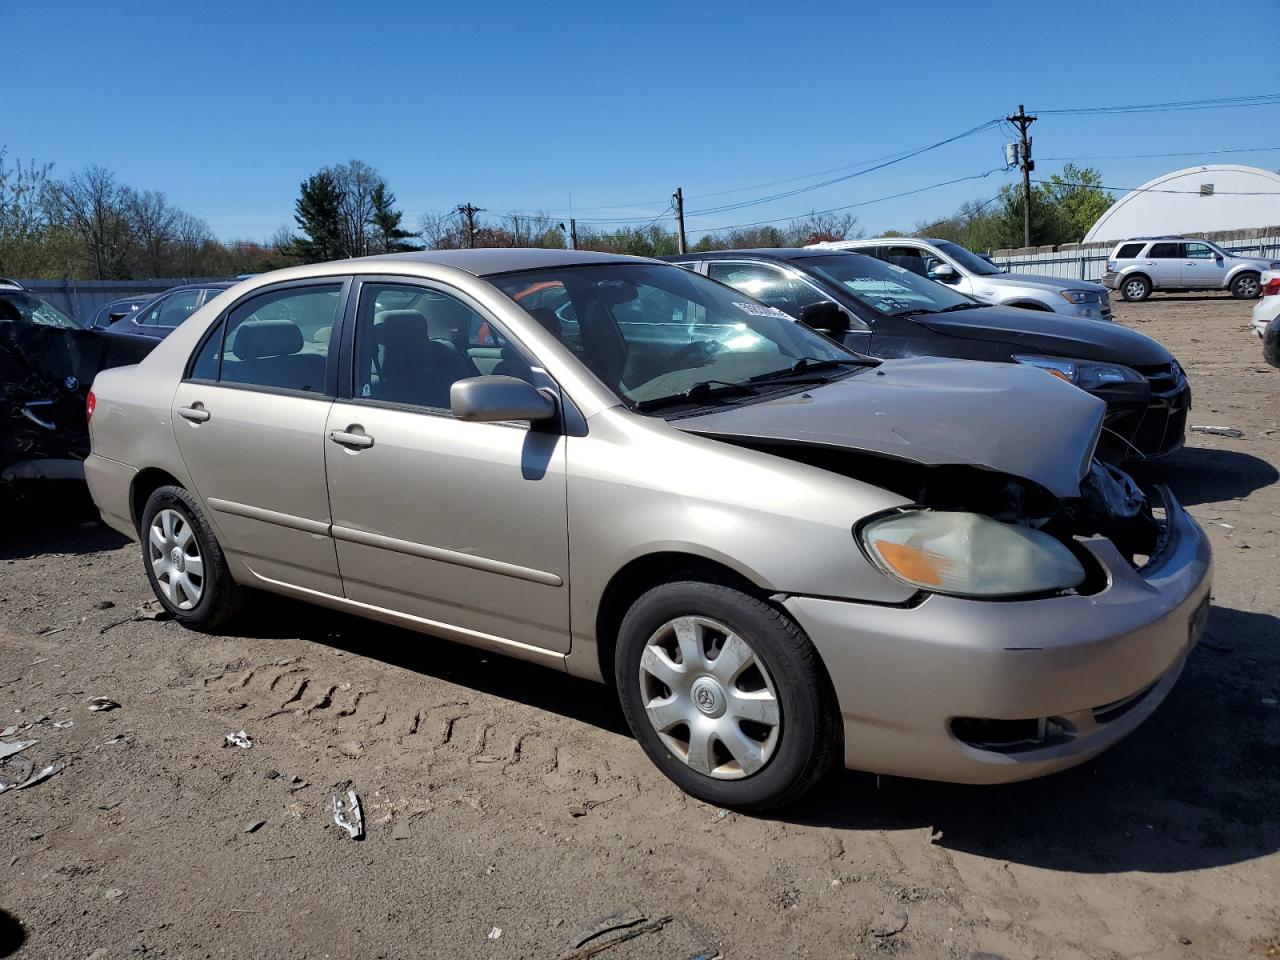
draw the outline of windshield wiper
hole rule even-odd
[[[944,313],[979,308],[981,304],[964,302],[944,308],[939,312]]]
[[[633,409],[643,412],[666,407],[690,403],[696,403],[730,395],[751,395],[755,392],[750,385],[739,383],[710,379],[696,383],[686,390],[680,393],[639,401],[633,405]]]
[[[748,379],[747,383],[757,383],[782,379],[798,374],[844,366],[878,366],[881,361],[868,357],[859,357],[832,359],[801,358],[790,367],[753,376]]]

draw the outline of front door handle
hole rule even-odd
[[[211,417],[210,412],[205,409],[202,403],[198,402],[190,406],[184,407],[180,407],[176,410],[180,416],[194,423],[200,423],[207,422]]]
[[[374,446],[374,438],[362,432],[334,430],[330,432],[329,439],[337,444],[354,449],[366,449]],[[361,429],[356,426],[356,430]]]

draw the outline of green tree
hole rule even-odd
[[[306,262],[322,262],[341,258],[343,254],[340,244],[342,229],[342,214],[345,197],[333,173],[326,169],[311,176],[300,185],[300,195],[295,204],[295,219],[304,234],[295,240],[296,253]]]
[[[420,246],[406,242],[415,234],[400,227],[404,212],[394,210],[395,196],[381,181],[372,189],[371,198],[372,211],[371,224],[375,233],[375,241],[381,252],[391,253],[418,250]]]
[[[1054,211],[1056,238],[1053,243],[1079,243],[1091,227],[1113,203],[1113,196],[1102,187],[1102,174],[1094,168],[1079,168],[1068,162],[1059,174],[1052,175],[1047,183],[1039,188],[1044,191],[1046,201]]]

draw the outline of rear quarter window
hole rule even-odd
[[[1129,243],[1121,246],[1117,251],[1115,255],[1115,259],[1136,259],[1140,254],[1144,245],[1143,243]]]

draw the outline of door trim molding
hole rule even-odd
[[[318,521],[240,503],[213,498],[208,498],[206,502],[215,511],[285,527],[316,535],[331,536],[331,526],[328,522]]]
[[[461,566],[558,588],[564,584],[562,578],[556,574],[488,558],[385,536],[338,525],[332,525],[330,529],[334,539],[391,551],[417,557]]]

